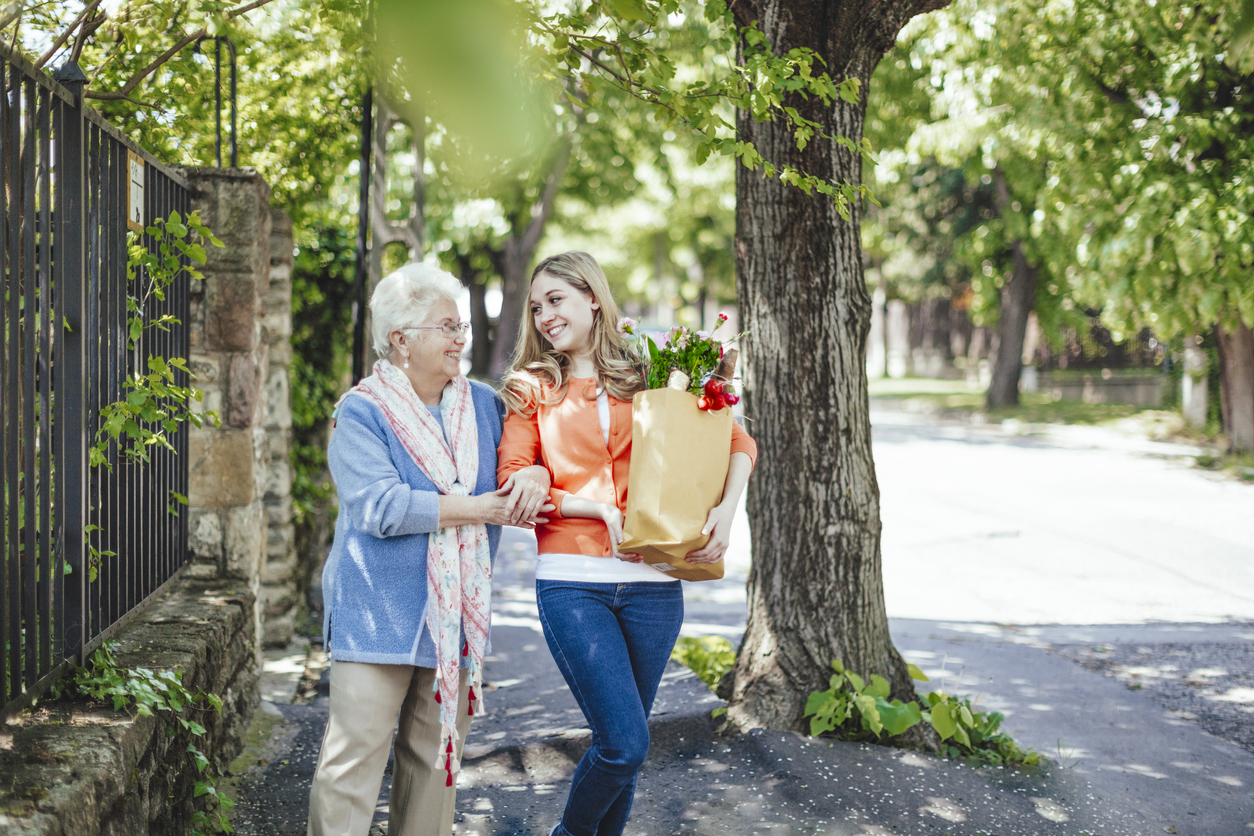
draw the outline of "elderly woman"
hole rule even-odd
[[[502,436],[503,404],[489,387],[469,381],[459,372],[467,325],[459,320],[456,298],[462,287],[452,275],[429,265],[410,264],[381,280],[370,301],[374,347],[381,358],[371,374],[341,399],[327,456],[340,498],[334,544],[323,574],[325,609],[324,635],[331,660],[330,713],[311,790],[308,832],[312,836],[365,836],[370,828],[399,713],[389,827],[391,836],[446,836],[451,833],[455,798],[453,780],[476,703],[488,638],[491,568],[503,523],[530,526],[545,521],[549,477],[543,467],[528,468],[498,490],[496,450]]]

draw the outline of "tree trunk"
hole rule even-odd
[[[993,362],[991,382],[986,396],[989,409],[1019,404],[1018,390],[1027,325],[1035,302],[1036,283],[1039,267],[1031,265],[1025,257],[1021,240],[1016,240],[1013,246],[1013,270],[1011,279],[1002,286],[1000,297],[1001,304],[997,335],[997,351]]]
[[[1220,384],[1222,412],[1224,428],[1229,440],[1229,452],[1254,452],[1254,333],[1244,321],[1238,320],[1237,327],[1229,332],[1222,324],[1216,328],[1221,380]]]
[[[512,238],[505,241],[501,251],[493,254],[493,261],[502,281],[502,304],[493,342],[490,368],[492,379],[500,380],[510,363],[522,320],[529,291],[528,272],[535,246],[523,247],[519,238]]]
[[[471,348],[471,376],[485,381],[489,376],[493,342],[492,323],[486,309],[486,284],[479,270],[472,266],[471,258],[459,254],[456,258],[460,280],[469,293],[470,320],[472,337]]]
[[[1001,287],[998,332],[998,348],[993,359],[991,381],[986,397],[989,409],[1019,404],[1019,384],[1026,331],[1030,315],[1034,306],[1039,266],[1032,265],[1027,259],[1021,238],[1013,242],[1013,267],[1011,279]],[[1007,185],[1001,171],[997,169],[995,176],[997,202],[1002,212],[1009,211],[1010,199]]]
[[[532,207],[531,215],[522,231],[505,240],[500,250],[491,255],[502,281],[502,305],[493,341],[491,367],[491,377],[499,381],[508,367],[514,350],[529,292],[528,271],[548,220],[551,216],[556,197],[571,157],[571,142],[568,138],[560,144],[553,157],[539,201]]]
[[[759,444],[759,460],[746,498],[754,552],[748,584],[749,621],[730,684],[729,725],[734,731],[758,726],[802,730],[804,704],[810,692],[827,686],[831,661],[838,658],[861,675],[885,675],[895,697],[914,699],[914,689],[903,660],[891,642],[882,591],[879,498],[872,455],[865,356],[872,306],[864,279],[860,234],[860,206],[852,206],[850,220],[842,220],[830,198],[806,193],[738,166],[736,250],[741,318],[746,329],[745,398],[747,425]],[[848,0],[765,0],[732,5],[742,25],[756,19],[777,53],[808,46],[822,56],[833,79],[851,76],[861,79],[864,103],[871,72],[911,16],[944,4],[927,0],[898,0],[869,5]],[[777,166],[788,164],[837,182],[861,183],[861,159],[828,140],[817,139],[800,152],[788,127],[738,113],[738,134]],[[865,104],[797,100],[786,102],[820,124],[825,134],[862,139]]]

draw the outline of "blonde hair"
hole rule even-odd
[[[591,357],[600,384],[609,395],[619,400],[630,401],[635,393],[644,388],[644,381],[629,357],[625,341],[617,330],[620,313],[604,273],[594,258],[586,252],[568,252],[549,257],[540,262],[532,273],[529,287],[541,273],[562,280],[578,291],[591,296],[600,308],[592,312]],[[540,403],[553,406],[565,399],[569,382],[570,358],[554,349],[542,336],[530,312],[531,300],[528,296],[510,367],[503,379],[500,395],[510,413],[532,414]],[[596,398],[595,393],[584,393],[585,397]]]

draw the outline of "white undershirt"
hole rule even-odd
[[[542,553],[537,556],[536,580],[553,580],[598,583],[655,582],[671,582],[675,579],[645,563],[633,564],[616,558],[560,553]],[[604,441],[608,448],[610,431],[610,415],[608,397],[604,389],[597,388],[597,411]]]

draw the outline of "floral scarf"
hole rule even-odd
[[[436,655],[435,700],[440,703],[441,737],[438,757],[444,755],[449,787],[459,766],[455,759],[456,721],[460,675],[459,656],[469,656],[471,715],[474,711],[475,687],[481,685],[483,658],[489,629],[491,572],[489,539],[485,523],[438,529],[429,535],[427,558],[428,597],[426,623],[434,643]],[[443,495],[470,496],[478,479],[479,457],[476,419],[470,384],[464,376],[457,376],[443,391],[441,411],[447,437],[414,390],[406,374],[386,360],[378,360],[372,374],[349,391],[378,406],[407,452]],[[459,649],[459,639],[464,629],[467,642]]]

